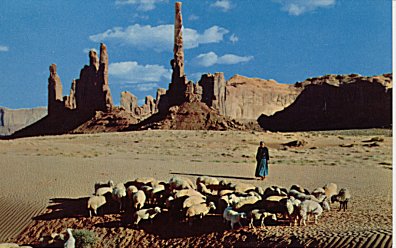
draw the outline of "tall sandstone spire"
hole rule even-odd
[[[53,115],[57,113],[63,108],[62,95],[62,86],[60,78],[57,73],[57,69],[56,64],[51,64],[49,68],[50,74],[50,75],[48,79],[48,115]]]
[[[174,35],[174,57],[171,61],[172,71],[173,69],[172,76],[172,81],[169,87],[169,106],[179,105],[185,102],[185,93],[187,86],[187,80],[186,76],[184,72],[184,53],[183,46],[182,27],[183,27],[181,10],[182,4],[181,2],[175,2],[175,12]]]
[[[100,57],[98,74],[99,84],[102,87],[99,89],[101,93],[101,98],[100,96],[101,100],[102,98],[101,105],[103,105],[98,107],[102,110],[110,111],[113,106],[112,96],[111,95],[109,86],[108,75],[108,57],[107,48],[105,44],[101,42],[100,49]]]

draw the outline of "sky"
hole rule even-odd
[[[196,82],[203,73],[224,72],[226,80],[236,74],[251,77],[276,80],[281,83],[291,84],[308,78],[331,74],[347,74],[356,73],[369,76],[392,72],[392,0],[188,0],[184,0],[182,5],[185,64],[187,78]],[[84,65],[89,63],[88,54],[90,49],[98,50],[102,42],[107,45],[109,56],[109,83],[114,103],[119,106],[121,91],[128,91],[137,96],[141,105],[147,95],[156,96],[156,88],[168,88],[171,75],[170,61],[173,57],[174,4],[173,0],[27,0],[2,0],[0,11],[0,106],[12,108],[29,108],[47,105],[49,66],[55,62],[63,87],[63,95],[69,95],[72,80],[79,78],[79,74]]]

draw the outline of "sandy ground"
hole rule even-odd
[[[56,232],[64,232],[67,227],[95,230],[101,240],[100,247],[155,246],[270,246],[334,246],[347,245],[359,247],[391,247],[392,229],[392,139],[390,130],[376,130],[286,133],[252,132],[229,131],[225,132],[205,131],[159,131],[149,131],[84,135],[68,135],[19,139],[0,142],[0,242],[12,241],[21,244],[38,245],[40,237]],[[276,185],[288,188],[295,183],[312,190],[329,182],[350,189],[353,196],[347,212],[338,212],[338,204],[332,205],[332,210],[323,214],[317,226],[312,223],[305,227],[291,227],[281,224],[262,228],[250,229],[246,226],[232,231],[223,225],[219,216],[211,215],[192,227],[182,224],[170,228],[166,225],[145,223],[138,230],[132,227],[118,214],[108,214],[104,217],[87,218],[84,208],[87,197],[93,193],[94,182],[112,179],[116,182],[125,182],[140,177],[154,177],[160,180],[169,180],[174,174],[194,179],[201,174],[264,187]],[[271,153],[270,176],[264,181],[254,181],[255,153],[260,140],[265,140]],[[285,149],[281,144],[294,140],[303,140],[307,142],[303,147]],[[381,138],[376,142],[367,142],[373,138]]]

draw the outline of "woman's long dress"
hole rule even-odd
[[[265,147],[259,147],[256,155],[256,159],[257,163],[255,175],[257,177],[263,177],[268,175],[268,167],[269,153],[267,148]]]

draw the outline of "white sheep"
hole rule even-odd
[[[106,204],[106,198],[103,196],[92,196],[88,199],[87,208],[89,212],[89,216],[92,217],[92,210],[96,216],[97,214],[97,209],[105,204]]]
[[[75,248],[75,239],[72,234],[72,229],[68,228],[67,227],[67,232],[69,237],[68,239],[64,244],[64,248]]]
[[[332,196],[331,199],[332,203],[336,202],[336,201],[340,203],[339,212],[342,208],[345,211],[347,209],[347,205],[349,200],[351,197],[350,191],[348,189],[344,188],[342,188],[337,195]]]
[[[153,187],[153,186],[158,184],[157,180],[155,178],[149,177],[141,177],[143,178],[138,178],[133,181],[135,185],[136,186],[140,187],[144,185],[147,185]]]
[[[212,192],[208,189],[206,185],[201,182],[197,183],[197,189],[200,193],[208,195],[212,195]]]
[[[98,188],[95,193],[96,196],[103,196],[109,193],[112,194],[113,190],[113,187],[100,187],[102,188]]]
[[[210,210],[215,210],[216,208],[214,203],[213,202],[207,203],[197,204],[190,207],[186,210],[185,216],[189,221],[190,226],[192,223],[192,218],[197,216],[202,219],[202,218],[210,212]]]
[[[184,200],[183,205],[183,209],[186,209],[194,205],[204,203],[206,202],[206,199],[205,199],[200,196],[193,195],[195,196],[191,196]]]
[[[132,199],[133,201],[133,206],[135,210],[139,210],[139,209],[143,208],[144,205],[146,200],[146,196],[144,192],[145,191],[139,190],[134,194],[133,195]]]
[[[196,184],[202,183],[206,186],[211,185],[219,185],[219,180],[217,178],[206,176],[199,176],[196,180]]]
[[[310,200],[305,200],[300,204],[299,209],[300,224],[301,226],[301,221],[305,227],[306,223],[306,221],[309,214],[314,215],[314,221],[316,225],[318,221],[318,217],[323,213],[323,210],[321,206],[318,202]]]
[[[186,196],[192,196],[194,195],[204,197],[204,195],[203,195],[199,192],[194,189],[181,189],[183,190],[179,190],[175,191],[174,196],[175,199],[180,198]]]
[[[252,196],[244,197],[240,197],[240,200],[234,205],[233,210],[239,211],[237,210],[241,209],[244,205],[251,205],[256,203],[257,202],[261,200],[261,197],[259,196],[254,195]]]
[[[188,178],[183,178],[175,176],[169,180],[170,189],[171,191],[175,190],[188,189],[195,189],[195,187],[191,180]]]
[[[109,180],[109,181],[105,183],[106,182],[95,182],[94,187],[95,193],[99,188],[106,187],[114,187],[114,182],[111,180]]]
[[[138,190],[138,188],[136,186],[132,185],[130,186],[126,189],[127,191],[127,195],[128,199],[132,200],[132,198],[133,194],[137,192]]]
[[[161,213],[161,209],[159,207],[155,207],[153,208],[145,209],[141,209],[135,212],[133,216],[134,220],[134,225],[138,226],[140,220],[146,220],[150,219],[152,222],[152,220],[157,214]]]
[[[246,219],[246,213],[243,212],[241,213],[238,212],[234,210],[233,211],[231,207],[227,207],[224,211],[223,213],[223,217],[225,221],[226,222],[230,222],[231,226],[231,229],[234,229],[234,226],[237,222],[242,228],[242,225],[240,221],[243,219]]]
[[[147,196],[149,200],[150,198],[150,203],[154,204],[155,203],[156,203],[158,199],[165,191],[165,186],[161,184],[157,184],[159,185],[155,186],[149,190],[148,189]]]
[[[119,183],[113,188],[112,195],[113,200],[114,200],[119,203],[119,208],[120,212],[123,206],[122,203],[126,196],[127,195],[126,190],[126,189],[123,183]]]
[[[260,220],[260,225],[261,227],[265,226],[264,222],[265,218],[270,217],[275,221],[277,220],[276,214],[267,212],[263,209],[254,209],[248,213],[248,218],[250,221],[249,226],[250,228],[254,228],[254,220]]]

